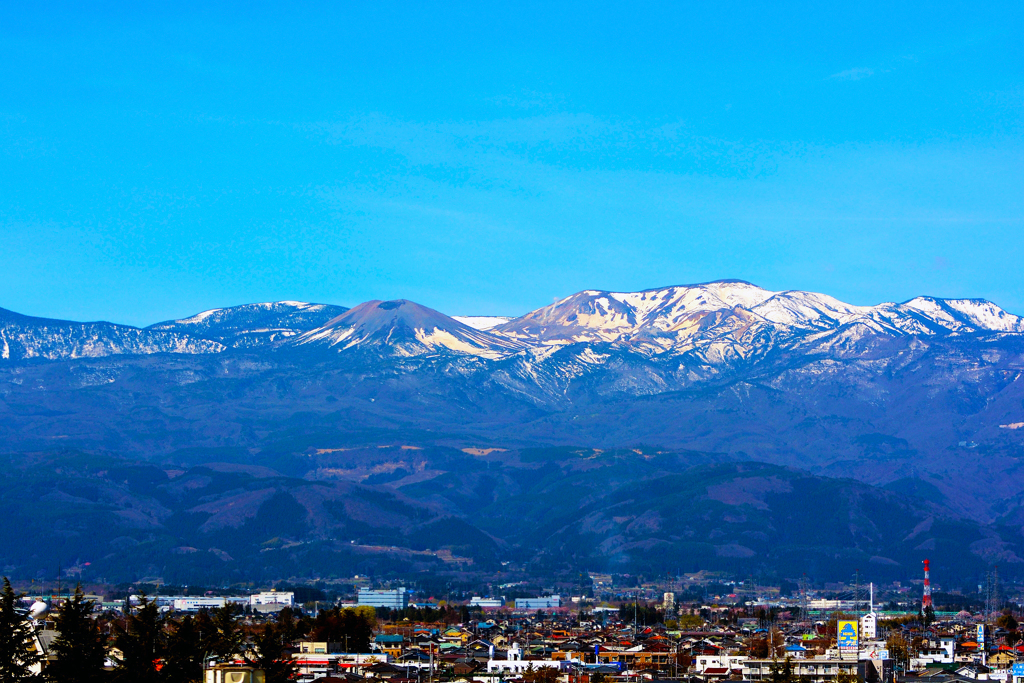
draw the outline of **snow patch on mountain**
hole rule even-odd
[[[457,336],[448,330],[437,328],[431,330],[415,329],[415,336],[417,341],[430,348],[436,349],[442,347],[454,351],[495,359],[505,355],[504,350],[492,349],[485,345],[478,345],[476,341]]]
[[[482,330],[488,330],[498,325],[505,324],[514,318],[503,316],[452,316],[452,319],[475,329]]]

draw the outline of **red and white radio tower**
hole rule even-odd
[[[930,579],[929,566],[929,560],[925,559],[923,562],[924,568],[924,576],[923,599],[922,608],[924,609],[932,606],[932,600]]]

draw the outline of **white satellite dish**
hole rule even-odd
[[[32,604],[27,615],[31,618],[37,620],[49,611],[49,605],[45,602],[41,601],[37,601]]]

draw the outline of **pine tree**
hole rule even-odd
[[[791,658],[788,655],[780,668],[777,662],[773,661],[771,668],[771,679],[772,683],[794,683],[795,679]]]
[[[286,635],[289,630],[289,626],[284,624],[266,623],[261,630],[254,636],[252,644],[252,652],[247,655],[247,659],[253,664],[264,671],[266,683],[286,683],[294,677],[297,669],[290,656],[285,650],[291,644]]]
[[[114,646],[121,652],[114,674],[114,680],[118,683],[157,683],[160,679],[156,666],[157,661],[163,656],[164,644],[156,604],[143,598],[142,603],[133,613],[128,615],[124,624],[115,625]]]
[[[8,578],[4,576],[2,596],[0,596],[0,681],[7,683],[33,683],[38,680],[38,675],[32,672],[33,665],[39,663],[42,657],[36,650],[31,626],[24,616],[15,609],[19,596],[15,594]]]
[[[198,635],[199,651],[201,652],[205,662],[207,658],[214,655],[215,647],[219,639],[218,629],[211,616],[209,610],[202,610],[195,615],[193,625]]]
[[[296,618],[296,614],[292,607],[284,607],[278,612],[275,620],[278,629],[284,641],[288,643],[292,643],[299,639],[308,629],[308,624],[304,623],[303,618]]]
[[[216,629],[216,637],[212,645],[212,651],[222,663],[230,661],[244,649],[244,636],[238,624],[238,617],[240,610],[237,605],[227,604],[214,611],[212,615],[212,622]]]
[[[328,642],[334,642],[343,644],[348,652],[367,652],[370,648],[370,642],[373,636],[373,628],[374,624],[369,614],[360,608],[354,609],[347,608],[343,609],[336,608],[331,610],[322,610],[313,624],[310,640]]]
[[[209,653],[203,645],[201,632],[197,627],[197,620],[193,616],[187,615],[177,623],[168,638],[165,664],[161,671],[165,683],[198,683],[202,681],[204,660]]]
[[[104,668],[106,638],[91,615],[94,605],[93,601],[85,600],[80,585],[75,591],[73,598],[65,601],[59,608],[56,618],[56,629],[59,633],[52,643],[51,652],[56,656],[56,660],[50,663],[45,670],[45,679],[53,683],[96,683],[105,679],[106,675]]]

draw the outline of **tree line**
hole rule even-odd
[[[262,623],[243,621],[241,608],[235,604],[179,617],[162,614],[155,603],[143,597],[137,605],[126,605],[125,615],[94,614],[95,604],[85,598],[80,588],[59,606],[53,618],[56,634],[45,661],[36,644],[35,628],[17,608],[21,596],[15,593],[8,579],[4,578],[0,606],[0,681],[7,683],[201,683],[207,663],[241,661],[265,671],[267,683],[286,683],[297,672],[289,649],[299,640],[347,644],[349,651],[368,652],[376,623],[373,609],[326,609],[311,618],[287,607]],[[108,657],[113,663],[112,670],[105,667]],[[42,674],[32,672],[42,663]]]
[[[396,622],[406,620],[413,622],[436,623],[443,623],[448,624],[468,622],[472,615],[481,616],[482,612],[480,608],[472,609],[466,606],[441,606],[436,608],[428,606],[422,607],[411,606],[401,609],[381,607],[376,608],[376,615],[380,621],[389,622]]]

